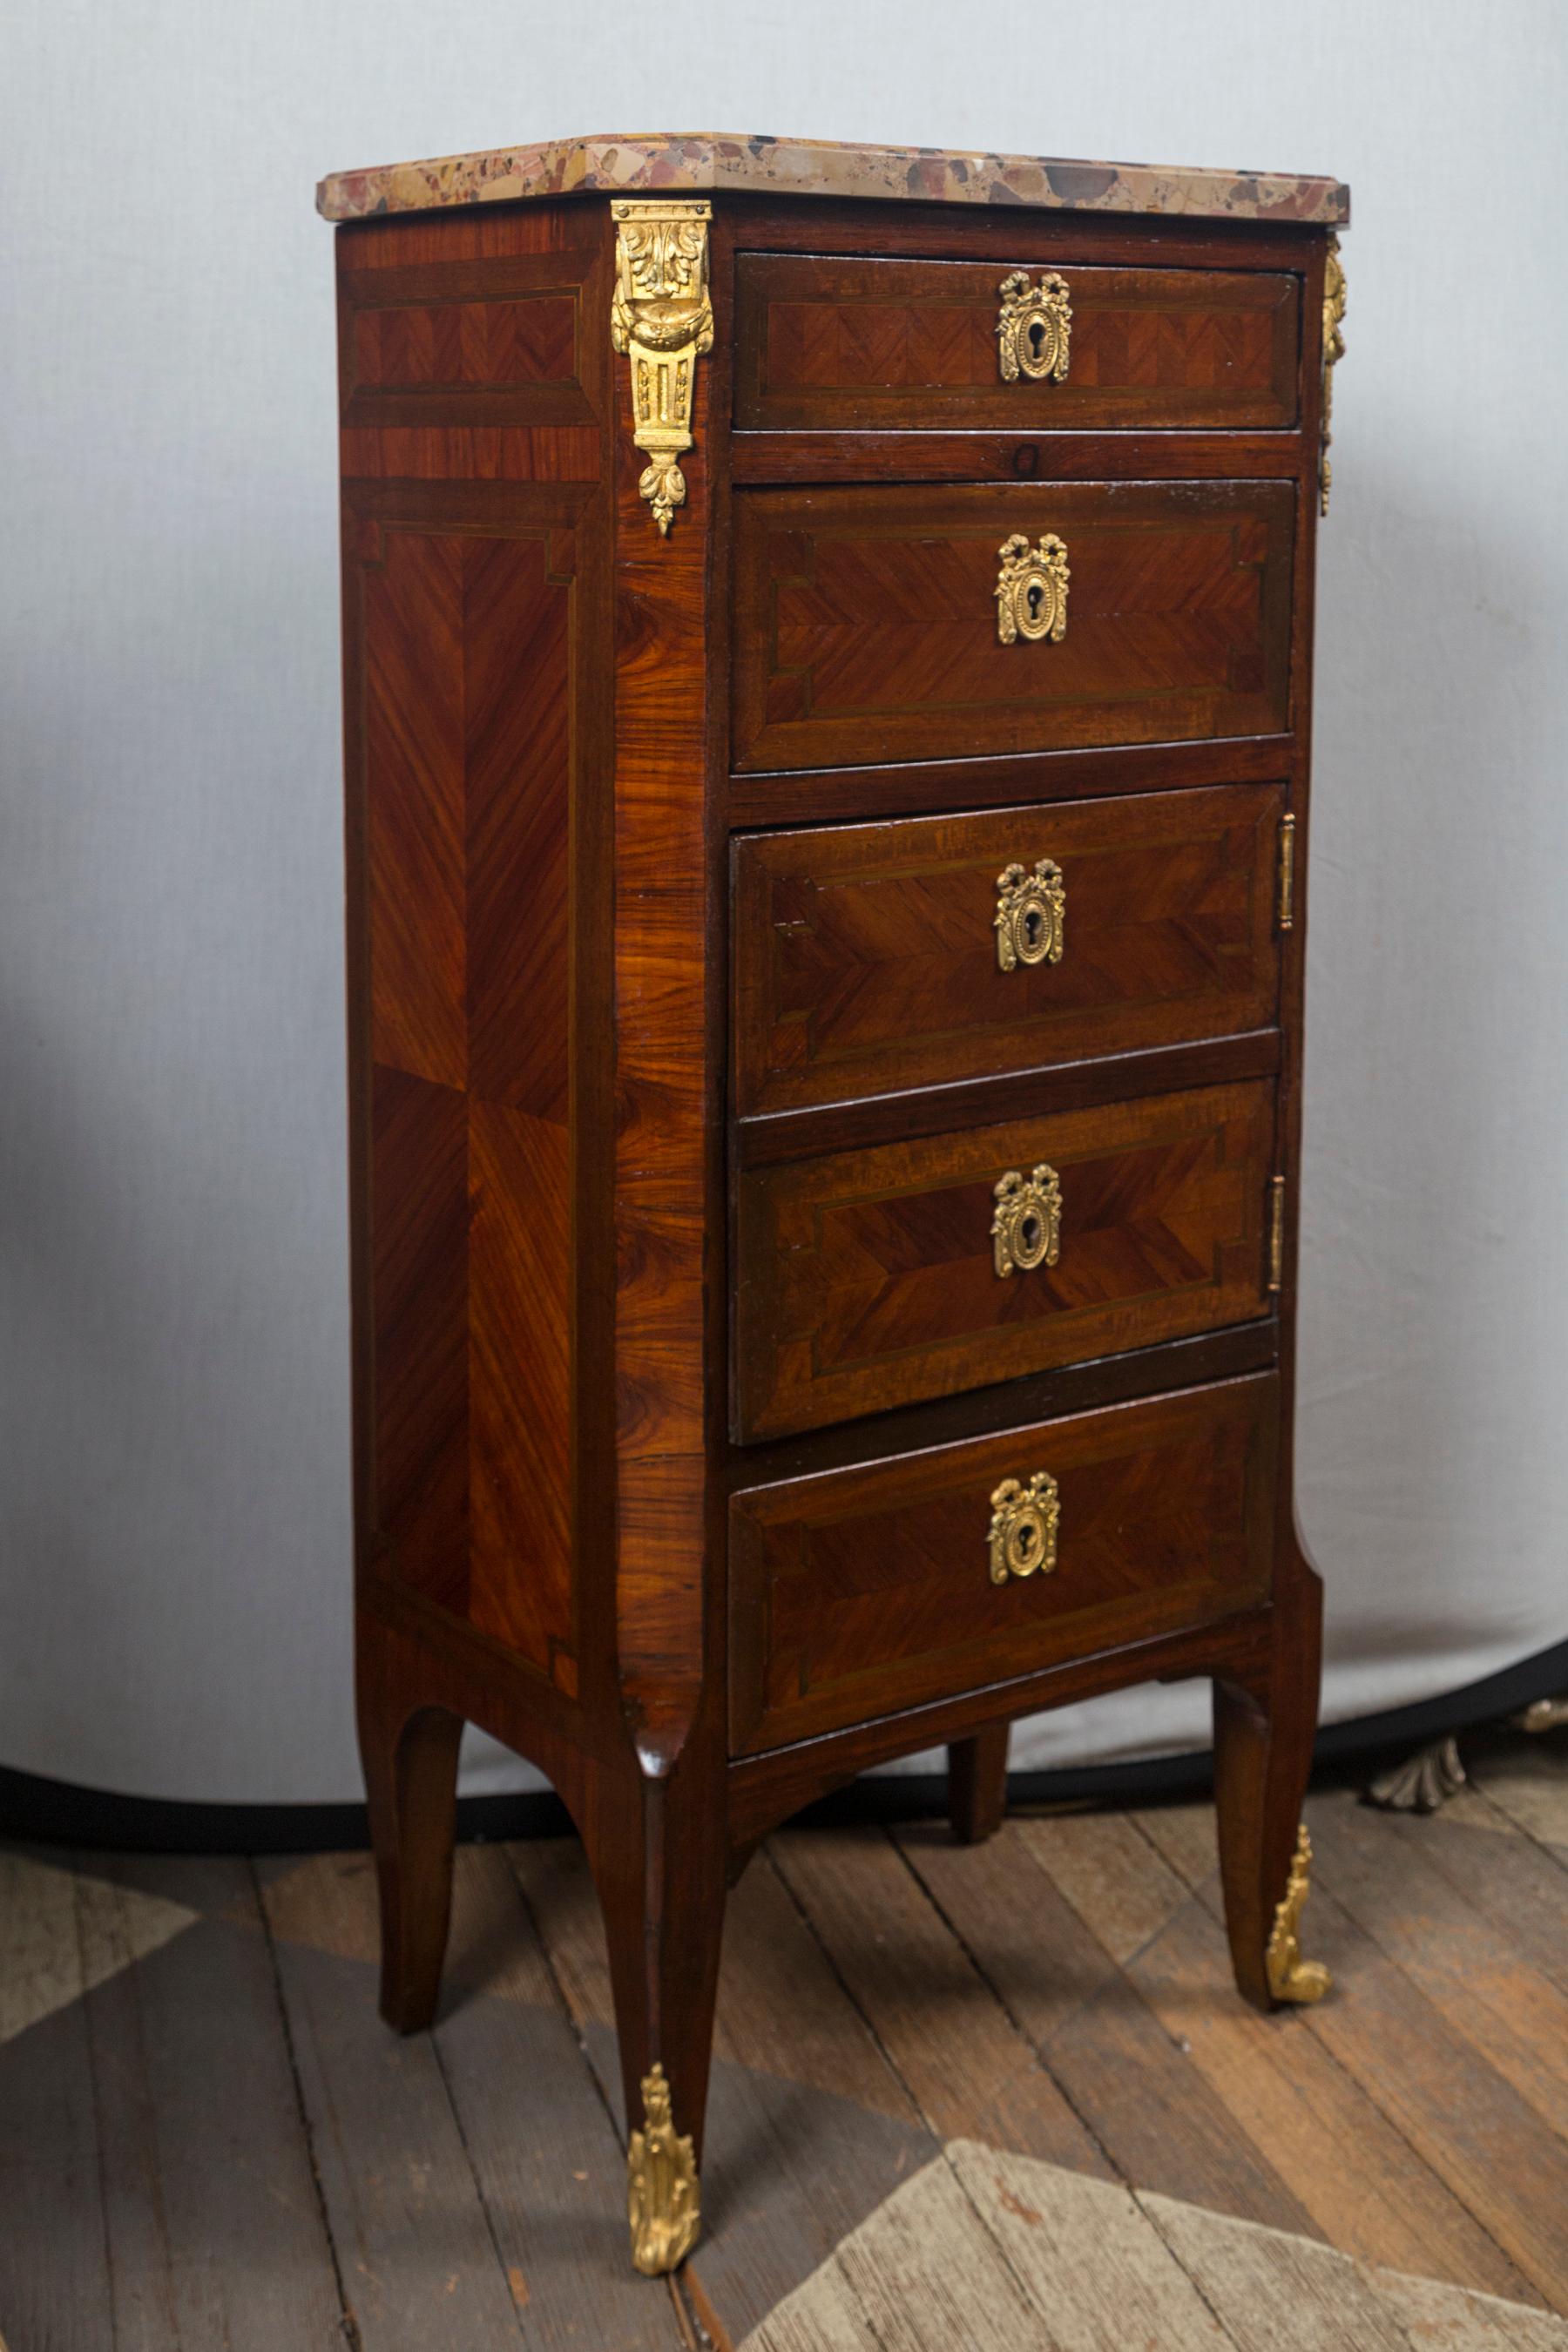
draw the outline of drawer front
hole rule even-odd
[[[1294,485],[1284,481],[746,490],[737,492],[732,755],[737,771],[874,763],[1273,733],[1288,728]],[[1068,579],[1062,635],[1002,639],[1003,547],[1020,534],[1032,551],[1047,537],[1064,545]]]
[[[1269,1588],[1279,1413],[1278,1378],[1270,1373],[1015,1430],[1005,1435],[734,1495],[730,1517],[730,1707],[731,1752],[754,1752],[1029,1673],[1101,1650],[1197,1626],[1264,1601]]]
[[[735,423],[742,428],[868,430],[967,428],[1039,433],[1059,430],[1289,428],[1298,420],[1299,279],[1288,273],[1030,266],[1026,290],[1006,284],[1017,274],[1005,264],[745,254],[738,257]],[[1044,283],[1052,299],[1047,315],[1032,322],[1022,313]],[[1058,320],[1067,303],[1065,374]],[[1002,373],[1023,351],[1015,374]]]
[[[742,1117],[1226,1035],[1274,1021],[1279,982],[1275,910],[1282,788],[1261,784],[1105,798],[968,815],[801,830],[740,839],[734,849],[735,1101]]]
[[[1274,1081],[1192,1090],[757,1169],[739,1178],[736,1228],[735,1429],[742,1441],[778,1435],[1241,1322],[1267,1312],[1266,1196],[1273,1164]]]

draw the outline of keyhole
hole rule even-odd
[[[1034,1213],[1028,1213],[1021,1222],[1020,1234],[1026,1253],[1034,1253],[1040,1240],[1041,1229],[1038,1218]]]
[[[1032,1525],[1026,1521],[1017,1530],[1016,1540],[1018,1556],[1021,1560],[1027,1560],[1033,1553],[1036,1541],[1036,1532]]]
[[[1032,583],[1026,592],[1026,601],[1031,620],[1038,620],[1045,599],[1045,591],[1038,583]]]
[[[1042,321],[1037,319],[1028,323],[1028,339],[1035,357],[1037,361],[1043,355],[1046,341],[1046,331]]]
[[[1032,948],[1038,944],[1044,927],[1044,918],[1039,908],[1032,907],[1026,910],[1023,927],[1026,945]]]

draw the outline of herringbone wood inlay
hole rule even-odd
[[[379,1064],[373,1069],[369,1234],[375,1339],[373,1370],[375,1411],[372,1513],[373,1538],[397,1580],[460,1615],[466,1610],[468,1584],[468,1168],[466,1106],[461,1092]]]
[[[470,1620],[479,1628],[536,1664],[570,1692],[577,1683],[571,1651],[574,1617],[567,1370],[570,1361],[570,1141],[565,1125],[475,1099],[469,1107],[470,1267],[469,1297]]]
[[[353,319],[356,387],[445,387],[470,384],[520,384],[573,381],[574,374],[577,307],[571,292],[560,292],[510,301],[447,302],[360,310]]]
[[[750,1171],[739,1185],[737,1371],[741,1434],[752,1437],[802,1428],[1239,1321],[1265,1311],[1262,1214],[1273,1146],[1274,1087],[1256,1080]],[[994,1270],[991,1228],[994,1184],[1010,1169],[1027,1170],[1043,1160],[1059,1171],[1063,1202],[1058,1264],[1000,1278]]]
[[[467,1077],[462,660],[462,542],[452,537],[397,530],[374,534],[374,556],[362,567],[361,588],[365,688],[364,717],[373,1055],[375,1061],[458,1088]]]
[[[378,532],[363,572],[366,836],[374,1066],[370,1235],[375,1345],[375,1525],[393,1576],[479,1627],[570,1691],[575,1689],[570,1479],[570,1028],[571,533],[493,535],[395,528]]]
[[[571,698],[569,584],[547,560],[571,564],[569,536],[557,532],[548,551],[543,539],[478,538],[465,542],[464,601],[468,995],[471,1082],[475,1094],[560,1124],[568,1117],[569,1076],[566,1039],[569,1016]]]
[[[742,257],[737,280],[737,424],[770,431],[957,426],[1030,431],[1189,427],[1277,428],[1296,416],[1300,300],[1298,279],[1282,272],[1065,268],[1072,310],[1070,364],[1065,382],[1003,381],[996,359],[1000,269],[995,264],[764,254]]]
[[[915,489],[752,490],[738,493],[734,764],[740,770],[1066,749],[1282,731],[1287,726],[1293,491],[1282,482],[1163,487],[1110,484]],[[1058,533],[1067,544],[1072,580],[1062,642],[998,642],[994,597],[1000,545],[1012,534]]]
[[[743,1117],[922,1084],[1005,1076],[1009,1070],[1240,1032],[1274,1018],[1279,951],[1272,917],[1280,788],[1229,785],[1215,790],[1121,797],[953,817],[750,836],[736,845],[735,908],[737,1105]],[[1016,860],[1029,869],[1044,856],[1061,866],[1068,912],[1066,950],[1059,962],[1000,969],[994,934],[998,871]]]
[[[1215,1616],[1260,1598],[1268,1584],[1267,1505],[1277,1421],[1277,1381],[1269,1376],[1012,1432],[1003,1437],[738,1496],[731,1506],[731,1746],[737,1753],[766,1748],[1094,1648]],[[1062,1511],[1057,1570],[998,1586],[990,1581],[987,1540],[992,1491],[1005,1476],[1026,1480],[1041,1468],[1057,1478]]]

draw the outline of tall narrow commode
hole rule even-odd
[[[726,1888],[771,1826],[868,1766],[945,1743],[956,1833],[977,1839],[1001,1819],[1009,1721],[1056,1703],[1158,1678],[1213,1681],[1223,1890],[1238,1987],[1257,2005],[1316,1999],[1327,1981],[1298,1942],[1310,1854],[1299,1825],[1320,1685],[1320,1586],[1294,1533],[1291,1466],[1314,557],[1342,300],[1337,182],[674,134],[574,141],[329,179],[340,297],[357,1428],[359,1717],[383,1895],[385,2015],[406,2031],[431,2018],[446,1936],[458,1727],[472,1719],[547,1772],[583,1833],[605,1916],[624,2073],[633,2260],[649,2273],[678,2263],[698,2233],[703,2114]]]

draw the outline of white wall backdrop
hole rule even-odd
[[[288,1801],[357,1794],[351,1723],[338,718],[330,235],[310,206],[322,171],[590,129],[710,128],[1336,173],[1353,184],[1347,357],[1336,383],[1335,509],[1323,540],[1311,940],[1301,1476],[1305,1524],[1330,1585],[1331,1717],[1448,1689],[1568,1634],[1567,1360],[1568,659],[1568,338],[1558,163],[1568,84],[1560,0],[1110,0],[991,12],[934,0],[685,0],[656,44],[646,7],[436,0],[11,0],[0,35],[0,1763],[89,1785],[170,1798]],[[1205,1738],[1200,1691],[1129,1696],[1032,1726],[1015,1759],[1055,1762]],[[467,1785],[496,1786],[515,1769],[479,1747]]]

